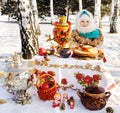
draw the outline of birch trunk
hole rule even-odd
[[[101,27],[101,0],[95,0],[95,6],[94,17],[97,27]]]
[[[35,54],[36,56],[39,47],[38,38],[38,33],[37,29],[38,31],[37,27],[38,25],[36,23],[37,20],[35,18],[35,10],[33,10],[33,5],[34,7],[32,0],[31,1],[27,0],[18,0],[18,19],[20,30],[22,50],[22,54],[24,59],[31,59]],[[34,2],[36,2],[35,0]]]
[[[112,10],[110,20],[110,33],[117,33],[117,22],[119,11],[119,0],[112,0]]]
[[[67,0],[67,4],[66,11],[67,21],[69,21],[69,19],[70,7],[71,0]]]
[[[112,0],[111,9],[111,14],[115,13],[114,12],[114,0]]]
[[[54,20],[54,11],[53,4],[53,0],[50,0],[50,8],[51,20],[51,24],[53,24]]]
[[[79,0],[79,11],[82,11],[82,0]]]
[[[33,15],[32,13],[33,19],[32,21],[33,23],[36,34],[40,35],[40,30],[38,18],[38,13],[36,0],[30,0],[30,4],[32,11]]]

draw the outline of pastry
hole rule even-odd
[[[81,48],[75,48],[73,49],[73,53],[75,56],[79,56],[92,57],[97,57],[98,55],[98,50],[95,48],[91,46],[87,45],[83,46],[79,47]]]

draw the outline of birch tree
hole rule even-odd
[[[82,0],[79,0],[79,11],[82,11]]]
[[[69,16],[71,5],[70,7],[71,0],[67,0],[66,12],[67,20],[68,22],[69,18]]]
[[[101,23],[100,25],[101,21],[100,23],[101,17],[101,0],[95,0],[95,5],[94,18],[97,26],[100,27],[101,27]]]
[[[38,39],[38,35],[41,32],[38,29],[39,29],[37,23],[36,14],[37,16],[37,11],[35,7],[36,7],[35,4],[36,1],[35,0],[31,1],[33,0],[18,0],[18,21],[20,29],[21,42],[22,48],[21,47],[23,56],[24,59],[31,59],[35,54],[36,56],[39,46]],[[39,31],[39,33],[37,32]]]
[[[36,34],[39,35],[40,35],[40,30],[38,18],[38,12],[36,0],[29,0],[30,6],[31,11],[32,9],[32,18],[33,16],[32,20],[34,29]]]
[[[112,4],[111,8],[112,10],[111,11],[110,24],[110,33],[117,33],[117,22],[119,11],[119,0],[112,0]]]
[[[54,21],[54,11],[53,4],[53,0],[50,0],[50,8],[51,20],[52,25]]]

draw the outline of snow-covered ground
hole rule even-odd
[[[105,64],[108,70],[110,70],[112,72],[117,72],[113,74],[115,75],[119,75],[120,69],[120,38],[120,34],[119,30],[120,26],[120,19],[118,19],[118,22],[117,27],[118,33],[112,34],[109,33],[109,19],[108,17],[104,17],[102,20],[102,29],[104,37],[104,42],[102,48],[104,51],[107,61]],[[7,22],[7,16],[1,16],[0,19],[0,24],[1,28],[0,33],[0,55],[2,55],[8,53],[13,53],[15,51],[21,51],[21,43],[19,31],[19,27],[18,24],[11,22]],[[43,39],[46,37],[43,35],[48,34],[52,34],[53,25],[52,27],[52,25],[48,23],[46,24],[42,22],[40,22],[40,26],[41,32],[42,33],[39,39],[42,43],[42,39]],[[70,21],[72,21],[72,29],[74,26],[74,20],[73,20],[75,16],[71,16],[73,17],[70,17]]]
[[[107,61],[105,64],[107,68],[111,73],[118,87],[117,87],[112,91],[112,95],[111,97],[108,105],[112,105],[110,106],[113,107],[115,113],[120,113],[120,77],[119,75],[120,71],[120,35],[120,34],[119,30],[120,24],[119,18],[117,26],[118,33],[114,34],[110,34],[109,31],[109,19],[110,18],[106,17],[102,20],[102,29],[104,36],[104,42],[102,48],[104,51]],[[7,22],[7,17],[5,16],[1,17],[0,18],[0,28],[1,26],[0,33],[0,57],[6,55],[13,53],[15,51],[21,51],[21,43],[19,31],[19,27],[18,24],[14,23]],[[53,26],[50,24],[46,24],[42,22],[40,22],[41,36],[39,37],[40,45],[41,46],[43,45],[45,37],[44,35],[47,34],[51,34],[52,32]],[[8,106],[1,107],[0,108],[0,113],[2,113],[6,110],[4,109],[8,110],[9,112],[9,108],[12,111],[14,111],[8,102]],[[19,110],[21,111],[21,108],[18,106],[17,105],[16,112],[18,113]],[[72,29],[74,26],[74,17],[72,17],[71,20],[73,24],[72,25]],[[106,112],[104,108],[102,111],[97,111],[100,113]],[[26,109],[27,111],[26,107],[22,108],[22,110]],[[33,110],[36,110],[36,106],[34,103],[35,109]],[[0,64],[1,67],[3,65],[1,64]],[[7,109],[5,108],[7,107]],[[17,109],[18,107],[19,109]],[[89,112],[91,111],[87,111]],[[115,76],[116,75],[118,76]],[[33,109],[33,106],[32,107]],[[92,110],[91,112],[92,113]]]

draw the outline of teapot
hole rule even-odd
[[[112,94],[108,91],[105,92],[105,89],[102,87],[86,87],[83,92],[77,91],[77,95],[79,96],[82,103],[85,107],[86,108],[90,110],[100,110],[105,107],[106,104],[108,100],[111,95]]]

